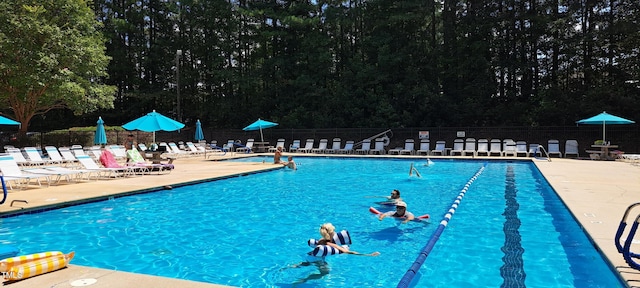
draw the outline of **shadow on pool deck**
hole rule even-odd
[[[554,158],[552,162],[537,160],[533,161],[593,240],[631,288],[640,281],[640,272],[629,267],[614,246],[614,238],[618,225],[625,210],[629,205],[640,201],[640,167],[618,161],[589,161]],[[205,181],[214,178],[224,178],[282,168],[282,166],[269,163],[216,161],[233,157],[228,155],[204,160],[203,156],[176,160],[176,169],[169,175],[149,175],[120,179],[89,181],[82,183],[62,184],[45,188],[33,188],[21,191],[15,190],[10,192],[6,203],[0,206],[0,215],[11,214],[87,201],[107,198],[111,196],[165,189],[165,186],[176,186]],[[84,279],[97,279],[96,283],[86,287],[131,287],[133,282],[137,287],[225,287],[220,285],[95,268],[71,264],[68,268],[9,284],[8,287],[72,287],[72,281]],[[29,204],[15,203],[13,208],[8,204],[15,199],[26,199]],[[631,251],[640,251],[640,245],[634,244]],[[480,161],[489,157],[475,157]],[[636,215],[632,215],[629,221],[633,221]],[[504,156],[493,159],[506,159]],[[458,159],[469,157],[454,157]]]

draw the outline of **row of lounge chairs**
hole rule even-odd
[[[408,155],[473,156],[491,156],[532,157],[543,154],[539,150],[540,144],[528,144],[524,141],[515,141],[511,139],[480,139],[476,141],[476,138],[455,139],[452,148],[448,148],[446,141],[436,141],[435,146],[431,149],[429,139],[421,139],[417,147],[414,139],[405,139],[405,146],[386,150],[383,138],[376,139],[373,144],[371,139],[366,139],[359,143],[361,148],[355,149],[356,141],[348,140],[343,147],[341,138],[334,138],[330,146],[328,139],[320,139],[318,146],[315,146],[315,139],[307,139],[305,145],[301,146],[301,140],[295,140],[289,146],[288,151],[293,153],[342,154],[371,154]],[[244,146],[231,139],[222,147],[214,146],[222,151],[251,152],[253,139],[249,139]],[[563,157],[558,140],[552,139],[547,142],[546,153],[551,157]],[[566,140],[564,157],[579,156],[577,140]],[[264,152],[274,152],[279,146],[286,152],[285,139],[280,138],[274,146]]]
[[[105,149],[73,149],[66,147],[57,148],[52,146],[44,147],[49,158],[43,158],[39,151],[33,147],[26,147],[21,150],[13,147],[5,147],[6,154],[0,154],[0,170],[9,189],[13,189],[15,186],[21,189],[34,185],[41,187],[45,183],[47,185],[58,184],[63,180],[70,183],[88,180],[108,179],[155,173],[161,174],[168,173],[175,167],[171,164],[159,164],[149,163],[145,160],[137,149],[126,150],[124,158],[130,159],[127,163],[120,164],[116,156],[116,152],[121,147],[110,146]],[[92,153],[96,150],[100,152],[94,159],[87,152]]]

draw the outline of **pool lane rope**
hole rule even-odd
[[[468,181],[453,202],[448,211],[444,216],[439,225],[433,233],[426,245],[424,246],[416,259],[397,285],[398,288],[404,288],[408,287],[430,253],[452,217],[466,193],[471,185],[482,173],[484,171],[487,164],[485,163]]]

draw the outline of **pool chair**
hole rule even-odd
[[[282,147],[281,148],[283,152],[286,151],[285,148],[285,139],[283,138],[279,138],[277,141],[275,146],[271,147],[269,147],[267,151],[273,153],[277,150],[278,147]]]
[[[253,138],[249,138],[251,139],[248,139],[245,145],[243,145],[239,143],[235,143],[236,149],[235,147],[236,152],[249,153],[251,153],[253,148],[254,142],[255,141]]]
[[[461,154],[461,156],[465,156],[469,154],[473,157],[477,156],[476,155],[476,142],[475,138],[467,138],[465,141],[465,145],[464,149]]]
[[[325,149],[325,153],[330,154],[335,154],[340,150],[341,146],[341,142],[342,142],[340,138],[333,138],[331,148],[329,148]]]
[[[32,163],[36,163],[42,165],[61,164],[61,162],[55,161],[53,161],[49,159],[45,159],[41,157],[40,152],[34,147],[24,147],[23,150],[27,156],[28,157],[27,161]]]
[[[188,153],[192,154],[193,155],[202,155],[205,153],[204,149],[200,149],[200,146],[197,146],[192,142],[189,141],[185,143],[186,148],[188,149]]]
[[[75,144],[76,145],[72,145],[70,149],[74,155],[74,156],[83,155],[87,155],[84,151],[83,146]]]
[[[517,156],[516,151],[516,143],[514,140],[510,139],[504,139],[503,142],[503,156],[511,156],[515,157]]]
[[[442,140],[437,140],[439,141],[436,141],[434,149],[430,152],[432,156],[438,155],[442,156],[446,156],[446,141]]]
[[[555,139],[551,139],[549,140],[548,141],[548,146],[547,153],[551,158],[554,154],[555,155],[559,157],[562,158],[562,153],[560,152],[559,141]]]
[[[417,155],[429,155],[430,153],[430,140],[428,139],[421,139],[420,142],[419,148],[416,152]]]
[[[140,172],[149,174],[147,173],[157,172],[158,174],[165,173],[170,173],[174,168],[174,164],[156,163],[148,163],[140,153],[137,149],[131,149],[127,150],[127,154],[130,161],[126,163],[127,166],[137,168],[135,167],[140,167],[144,168]]]
[[[491,139],[490,142],[490,149],[488,155],[489,156],[502,156],[504,155],[502,149],[502,141],[499,139]]]
[[[296,151],[298,152],[305,153],[309,153],[312,151],[315,141],[314,139],[307,139],[306,142],[305,146],[302,148],[300,148]]]
[[[28,173],[48,175],[51,182],[57,185],[64,179],[68,183],[75,183],[79,180],[84,179],[89,180],[90,171],[70,169],[62,167],[50,166],[44,166],[40,167],[33,167],[24,169],[23,171]]]
[[[540,145],[536,143],[530,143],[528,152],[530,157],[537,157],[542,156],[542,154],[539,148]]]
[[[516,141],[516,157],[522,156],[529,157],[530,155],[528,151],[527,143],[524,141]]]
[[[90,156],[86,155],[78,155],[76,157],[85,170],[89,170],[97,173],[97,178],[105,179],[112,178],[118,178],[131,175],[133,169],[129,168],[112,168],[100,167]]]
[[[320,154],[325,152],[327,148],[328,144],[328,139],[321,139],[317,148],[313,148],[311,151],[312,153],[316,153]]]
[[[415,142],[414,139],[407,139],[406,141],[405,139],[405,144],[404,148],[399,151],[399,154],[402,155],[414,155],[415,153],[415,149],[414,151],[415,146]]]
[[[565,158],[569,158],[569,155],[573,155],[577,158],[579,157],[579,153],[578,144],[577,140],[566,140],[565,145],[565,151],[564,156]]]
[[[125,145],[110,145],[108,148],[113,155],[116,159],[116,160],[124,162],[124,160],[125,162],[127,157],[126,148],[123,146]],[[98,148],[100,147],[98,146],[97,146]]]
[[[489,156],[489,143],[488,139],[479,139],[477,143],[477,147],[476,156]]]
[[[375,139],[374,148],[370,150],[369,154],[373,154],[384,155],[386,151],[385,150],[384,146],[385,142],[385,138],[377,138]]]
[[[22,151],[18,148],[5,148],[5,152],[12,156],[14,160],[18,165],[23,166],[43,165],[44,163],[43,162],[39,163],[32,162],[27,160],[22,153]]]
[[[386,152],[390,155],[400,155],[402,150],[407,150],[409,144],[410,146],[411,144],[411,153],[409,154],[413,154],[414,139],[406,139],[404,145],[404,147],[399,147],[391,149],[390,149]]]
[[[70,148],[68,147],[61,147],[57,149],[60,153],[63,159],[72,165],[74,165],[78,164],[78,161],[74,154],[72,153]]]
[[[455,156],[457,155],[462,156],[462,154],[464,150],[464,140],[462,139],[455,139],[454,141],[452,150],[450,152],[450,156]]]
[[[294,139],[296,140],[293,140],[292,144],[290,144],[289,152],[298,152],[301,146],[301,141],[298,139]]]
[[[344,148],[338,150],[336,153],[341,154],[350,154],[354,153],[354,145],[355,141],[351,140],[347,140],[349,141],[346,141]]]
[[[140,174],[144,174],[148,173],[147,167],[135,166],[124,166],[118,163],[114,156],[109,149],[103,150],[103,152],[99,160],[103,167],[107,168],[116,169],[128,169],[127,174],[128,175]]]
[[[103,148],[102,150],[101,146],[94,146],[86,148],[85,154],[89,156],[96,160],[100,158]],[[78,155],[77,153],[76,156]]]
[[[72,164],[77,161],[73,160],[67,160],[63,158],[58,149],[54,146],[47,146],[46,145],[45,150],[50,159],[57,162],[61,163],[63,165],[68,165]]]
[[[356,153],[359,154],[369,154],[369,152],[371,149],[371,140],[369,139],[364,139],[361,144],[361,148],[355,150]]]
[[[33,180],[40,188],[42,185],[42,179],[46,180],[48,187],[50,184],[50,179],[49,175],[31,173],[21,170],[17,163],[11,155],[0,156],[0,171],[4,177],[6,181],[11,181],[17,184],[20,188],[27,187]]]

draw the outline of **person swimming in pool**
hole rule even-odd
[[[391,192],[390,196],[367,196],[370,197],[382,197],[387,198],[388,201],[382,202],[378,202],[378,204],[386,205],[390,205],[394,204],[399,201],[402,201],[402,198],[400,196],[400,191],[397,189],[393,189]]]
[[[400,202],[396,202],[396,209],[395,211],[391,211],[380,214],[379,219],[381,221],[387,217],[402,218],[406,219],[401,222],[404,224],[414,219],[415,217],[412,212],[407,211],[407,204],[402,201],[398,201]]]
[[[297,170],[297,166],[295,162],[293,160],[292,156],[288,156],[287,162],[282,162],[280,163],[287,167],[293,170]]]

